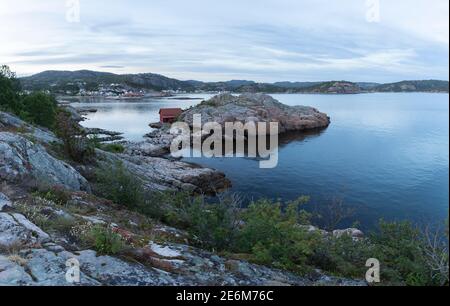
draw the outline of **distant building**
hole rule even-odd
[[[160,122],[163,123],[172,123],[181,115],[182,111],[182,109],[180,108],[163,108],[165,109],[160,109],[159,113],[160,115]]]

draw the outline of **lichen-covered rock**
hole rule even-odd
[[[11,260],[6,256],[0,255],[0,286],[18,286],[29,285],[33,283],[33,280],[30,274],[25,271],[24,267],[17,263]]]
[[[124,219],[114,206],[100,204],[98,210],[112,218],[107,221],[110,227],[125,240],[129,246],[122,251],[125,258],[133,259],[130,261],[112,256],[103,256],[92,250],[80,250],[79,246],[68,244],[66,238],[51,230],[52,238],[22,215],[15,213],[0,213],[0,285],[61,286],[79,285],[100,286],[206,286],[213,285],[226,286],[265,286],[269,285],[286,286],[313,286],[317,285],[348,286],[366,285],[364,281],[332,277],[318,271],[307,276],[300,276],[289,272],[252,264],[247,261],[222,257],[216,254],[187,245],[184,238],[187,234],[181,231],[161,225],[152,226],[148,230],[137,224],[128,228],[122,228],[118,225],[113,225],[114,218]],[[66,277],[69,268],[68,259],[79,264],[80,272],[80,283],[70,283]],[[145,237],[154,237],[159,240],[148,241]],[[14,253],[8,253],[8,247],[15,250]],[[159,242],[173,240],[173,236],[177,242]],[[149,222],[145,219],[136,222]]]
[[[102,157],[103,161],[107,165],[114,165],[118,162],[122,163],[127,170],[143,181],[145,187],[149,190],[176,190],[187,191],[197,193],[213,194],[228,188],[231,184],[222,172],[209,168],[205,168],[192,164],[155,157],[141,156],[132,156],[125,154],[115,154],[99,151],[98,155]]]
[[[90,186],[84,177],[68,164],[53,157],[47,153],[43,146],[34,143],[20,135],[7,132],[0,132],[0,179],[12,182],[19,183],[29,179],[34,180],[40,183],[52,185],[58,185],[71,190],[90,190]]]
[[[154,157],[158,157],[163,156],[170,153],[170,147],[171,143],[174,138],[175,137],[167,133],[160,133],[159,135],[153,134],[145,141],[137,142],[128,142],[124,145],[125,149],[124,153],[130,155],[138,155]]]
[[[6,213],[0,213],[0,246],[4,247],[8,247],[16,245],[29,245],[37,243],[45,242],[50,238],[48,234],[43,231],[38,227],[32,223],[22,215],[16,213],[12,214]]]
[[[317,271],[315,276],[311,277],[301,277],[288,272],[257,265],[240,260],[232,260],[221,257],[209,252],[183,244],[177,244],[171,243],[159,244],[154,242],[150,242],[148,248],[151,252],[145,253],[158,259],[157,263],[168,271],[174,273],[178,273],[184,275],[189,284],[201,285],[232,286],[265,286],[277,284],[287,286],[311,286],[319,284],[324,285],[365,285],[365,282],[326,276]]]
[[[42,143],[60,142],[60,140],[50,131],[43,128],[39,128],[31,125],[32,124],[27,123],[15,116],[4,112],[0,112],[0,131],[3,129],[9,130],[13,129],[17,130],[21,133],[26,136],[31,137]]]
[[[103,284],[127,286],[149,286],[174,285],[172,286],[186,284],[181,275],[172,275],[156,269],[148,268],[147,269],[140,265],[127,263],[121,260],[108,256],[97,256],[96,251],[81,251],[77,257],[81,265],[81,269]]]
[[[227,122],[240,122],[244,123],[251,122],[279,122],[279,134],[291,131],[301,131],[311,129],[327,127],[330,123],[329,117],[325,114],[312,107],[304,106],[289,106],[281,103],[268,95],[247,93],[239,96],[235,96],[230,94],[224,94],[218,95],[198,105],[183,112],[179,119],[193,126],[193,114],[200,114],[202,117],[202,123],[211,122],[217,122],[223,126]]]

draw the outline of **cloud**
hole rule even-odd
[[[0,62],[8,64],[21,75],[49,69],[100,69],[113,72],[155,72],[182,79],[218,80],[246,78],[261,81],[347,79],[355,81],[394,81],[413,78],[431,78],[448,79],[448,0],[434,0],[433,5],[425,0],[380,0],[380,23],[368,23],[366,0],[345,0],[337,2],[321,0],[277,0],[215,2],[213,7],[208,0],[155,0],[149,1],[137,0],[124,2],[115,0],[80,1],[81,9],[80,23],[70,23],[65,20],[66,8],[63,0],[34,1],[30,0],[2,0],[0,7],[0,35],[4,42],[0,50]]]

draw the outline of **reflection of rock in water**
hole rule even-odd
[[[279,141],[279,146],[282,147],[292,142],[299,141],[303,141],[307,139],[312,138],[318,137],[324,132],[325,132],[328,127],[324,127],[326,128],[321,128],[309,130],[307,130],[299,132],[288,132],[281,135],[280,134]]]
[[[314,129],[305,131],[293,132],[289,132],[279,135],[278,136],[278,149],[285,146],[292,142],[303,141],[311,138],[318,137],[328,128],[321,128],[319,129]],[[246,136],[243,150],[237,150],[236,139],[233,140],[233,148],[231,149],[226,147],[225,140],[222,140],[222,156],[226,156],[229,157],[234,156],[238,156],[243,157],[247,159],[258,161],[262,160],[267,158],[261,158],[260,153],[255,157],[249,156],[249,143]],[[272,149],[268,152],[272,154],[276,147],[271,148],[271,140],[270,136],[266,136],[265,141],[267,150]],[[256,137],[256,148],[260,147],[259,146],[259,137]],[[215,148],[211,145],[211,149]],[[219,140],[216,140],[216,144]],[[258,150],[255,151],[258,153]]]

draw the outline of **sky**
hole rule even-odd
[[[0,64],[6,64],[21,77],[47,70],[75,70],[86,69],[119,73],[131,73],[152,72],[183,80],[220,81],[235,79],[244,79],[262,82],[343,80],[354,81],[389,82],[414,79],[449,79],[449,0],[443,0],[221,0],[39,0],[0,0]]]

